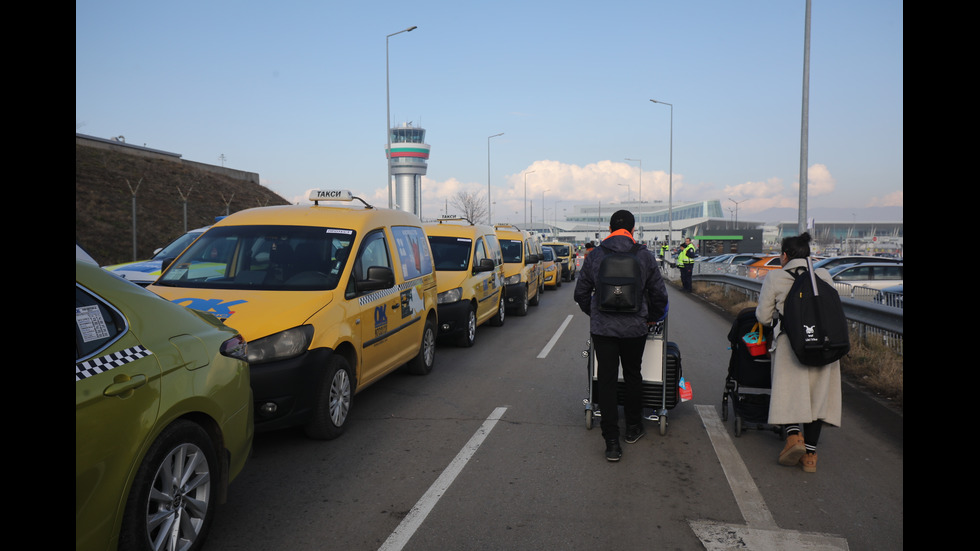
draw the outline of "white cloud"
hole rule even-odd
[[[903,207],[903,190],[898,190],[900,191],[893,192],[882,197],[873,197],[867,206],[871,207],[895,207],[893,206]]]

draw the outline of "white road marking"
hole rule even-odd
[[[548,354],[569,324],[574,315],[568,315],[563,323],[538,355],[538,359],[546,358]]]
[[[831,534],[807,533],[781,529],[777,526],[756,485],[719,418],[713,405],[695,405],[727,479],[747,526],[729,525],[707,521],[689,521],[689,525],[708,551],[744,549],[756,551],[778,551],[789,549],[808,551],[826,550],[831,551],[848,550],[847,540]]]
[[[379,551],[397,551],[402,549],[407,543],[438,501],[445,493],[466,464],[480,447],[487,436],[508,408],[499,406],[491,414],[437,479],[415,505],[379,549]]]

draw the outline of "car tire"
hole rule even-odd
[[[414,375],[426,375],[431,372],[434,365],[435,352],[436,346],[436,329],[435,324],[431,318],[426,320],[423,331],[419,352],[407,365],[407,371]]]
[[[506,313],[506,305],[503,297],[502,297],[498,304],[498,312],[488,322],[489,325],[497,327],[503,326],[505,321]]]
[[[529,288],[525,287],[521,300],[516,309],[515,314],[519,316],[526,316],[528,312],[529,299],[528,298],[528,289]]]
[[[148,550],[160,548],[160,543],[173,537],[175,530],[179,547],[194,550],[202,546],[210,527],[221,490],[217,486],[223,478],[215,447],[208,433],[198,424],[185,420],[179,420],[166,427],[149,449],[138,470],[128,497],[120,534],[120,549]]]
[[[477,324],[476,317],[476,311],[475,306],[469,309],[465,326],[464,327],[463,334],[458,338],[456,343],[458,347],[472,347],[475,342],[475,337]]]
[[[312,416],[305,426],[305,432],[308,437],[320,440],[331,440],[340,436],[345,430],[351,407],[354,387],[351,375],[352,371],[347,360],[342,356],[335,353],[329,358],[315,399]]]
[[[534,297],[527,302],[532,306],[538,306],[540,301],[540,297],[542,289],[542,286],[539,285],[536,290]]]

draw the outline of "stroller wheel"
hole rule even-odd
[[[742,419],[740,416],[736,416],[735,421],[735,436],[737,437],[741,436],[742,430]]]
[[[590,431],[593,427],[593,414],[592,410],[587,410],[585,413],[585,421],[586,429]]]

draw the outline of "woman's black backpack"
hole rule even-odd
[[[787,335],[797,357],[802,364],[809,366],[823,366],[838,360],[849,352],[850,346],[848,325],[837,290],[831,285],[815,275],[810,258],[807,258],[808,269],[796,270],[796,273],[790,272],[795,280],[785,301],[783,314],[780,320],[781,332]]]

